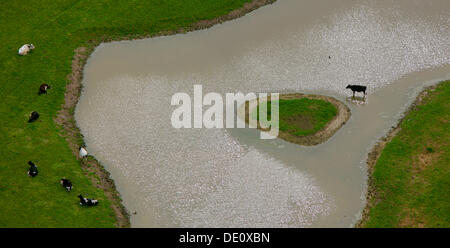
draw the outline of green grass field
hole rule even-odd
[[[337,110],[335,106],[329,102],[318,99],[300,98],[302,99],[288,99],[290,100],[281,99],[275,102],[269,101],[266,106],[263,104],[259,106],[251,113],[251,117],[257,120],[259,116],[259,110],[260,106],[267,109],[266,110],[269,121],[271,118],[271,104],[279,104],[279,130],[285,132],[298,136],[304,136],[311,135],[322,129],[324,126],[336,116]]]
[[[0,227],[114,227],[116,220],[103,191],[95,187],[83,173],[79,162],[72,153],[66,141],[61,135],[62,129],[55,123],[54,119],[64,100],[65,87],[68,82],[67,76],[71,71],[71,63],[75,48],[83,46],[90,48],[97,42],[110,38],[135,37],[150,35],[165,31],[188,27],[199,20],[215,18],[241,6],[250,0],[160,0],[137,1],[133,0],[99,0],[95,1],[79,0],[31,0],[29,1],[0,1],[0,41],[2,45],[0,52],[0,114],[0,200]],[[79,207],[77,195],[81,192],[100,200],[99,206],[91,208]],[[18,48],[26,43],[32,43],[37,47],[30,55],[21,57],[17,55]],[[64,176],[71,179],[74,184],[74,190],[68,194],[59,184],[59,179]],[[40,174],[35,178],[29,178],[26,173],[29,159],[37,164]],[[38,96],[37,91],[41,83],[47,83],[53,87],[47,95]],[[42,117],[36,122],[28,125],[27,121],[30,111],[38,111]]]
[[[374,168],[373,175],[373,186],[377,193],[371,200],[372,207],[369,212],[368,219],[361,225],[365,227],[450,227],[450,122],[450,80],[438,85],[435,90],[429,91],[422,104],[410,112],[400,124],[401,130],[386,146],[382,152]]]

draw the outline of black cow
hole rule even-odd
[[[67,189],[68,192],[70,192],[72,188],[72,184],[70,180],[63,178],[60,182],[63,187]]]
[[[79,196],[78,194],[78,198],[80,198],[80,205],[85,206],[94,206],[98,205],[98,200],[93,199],[85,198],[80,194]]]
[[[43,83],[45,84],[41,84],[41,86],[39,88],[39,93],[38,93],[39,95],[44,94],[46,94],[48,89],[52,89],[51,88],[48,84]]]
[[[28,161],[28,163],[30,166],[29,171],[28,169],[28,174],[30,177],[34,177],[38,175],[38,171],[37,167],[32,161]]]
[[[36,121],[39,117],[40,116],[38,112],[34,111],[32,113],[31,111],[28,122],[30,123]]]
[[[353,97],[355,97],[355,92],[363,92],[363,93],[365,97],[367,88],[366,86],[358,85],[349,85],[345,88],[347,89],[351,89],[353,93]]]

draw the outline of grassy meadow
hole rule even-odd
[[[369,203],[369,213],[367,217],[360,225],[366,227],[450,227],[450,122],[450,80],[439,84],[436,89],[428,90],[428,94],[423,98],[422,102],[407,115],[400,124],[400,131],[385,147],[375,165],[372,176],[375,193]]]
[[[0,1],[0,41],[2,45],[0,52],[0,147],[0,222],[0,227],[114,227],[116,223],[115,215],[103,191],[97,188],[86,176],[80,167],[80,163],[72,153],[62,134],[63,130],[53,121],[61,107],[75,49],[82,46],[92,49],[98,42],[109,39],[130,38],[152,35],[160,32],[187,28],[199,20],[210,19],[223,15],[243,5],[247,0],[149,0],[145,1],[127,0],[99,0],[95,1],[79,0],[32,0],[28,1]],[[83,193],[100,200],[99,206],[91,208],[79,207],[77,193]],[[24,43],[32,43],[37,47],[28,56],[18,56],[17,51]],[[73,191],[69,193],[59,185],[59,180],[62,176],[71,179],[74,185]],[[40,174],[34,178],[27,177],[28,164],[29,159],[37,164]],[[48,83],[52,88],[47,95],[37,96],[38,89],[41,83]],[[33,123],[27,123],[30,111],[38,111],[41,115],[39,120]]]

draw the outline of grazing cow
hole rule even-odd
[[[366,86],[358,85],[349,85],[345,88],[347,89],[351,89],[353,93],[353,97],[355,97],[355,92],[363,92],[364,96],[366,95],[366,91],[367,87]]]
[[[83,158],[88,155],[87,150],[82,146],[80,146],[79,151],[79,155],[82,159]]]
[[[69,193],[72,189],[72,184],[70,180],[63,178],[62,178],[60,182],[63,187],[66,188]]]
[[[40,116],[38,112],[34,111],[32,113],[31,111],[28,122],[30,123],[36,121],[39,117]]]
[[[23,56],[28,54],[29,52],[35,48],[33,44],[27,44],[23,45],[23,46],[19,48],[18,53],[18,54]]]
[[[28,169],[28,174],[30,177],[34,177],[38,175],[38,171],[37,167],[33,162],[29,161],[28,162],[29,166],[30,165],[29,171]]]
[[[93,199],[85,198],[80,194],[79,196],[78,194],[78,198],[80,198],[80,205],[83,206],[94,206],[98,205],[98,200]]]
[[[45,84],[41,84],[39,90],[39,95],[44,94],[46,94],[48,89],[52,89],[51,88],[48,84],[43,83]]]

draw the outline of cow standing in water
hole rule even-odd
[[[367,88],[366,86],[358,85],[349,85],[345,88],[347,89],[351,89],[353,93],[353,99],[355,96],[355,92],[363,92],[365,98]]]

